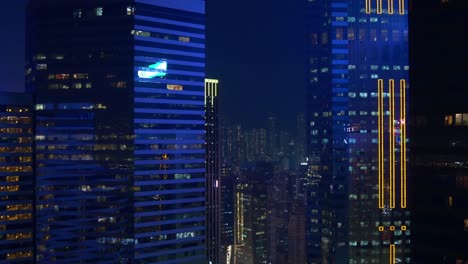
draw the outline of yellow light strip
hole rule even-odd
[[[388,14],[394,14],[394,0],[388,0]]]
[[[400,122],[401,136],[401,190],[401,208],[407,208],[407,164],[406,141],[406,86],[406,82],[403,78],[400,82],[400,112],[401,118]]]
[[[377,14],[382,14],[383,10],[382,12],[382,0],[377,0],[377,9],[376,7],[377,11]]]
[[[399,0],[399,14],[401,15],[405,14],[405,0]]]
[[[383,109],[384,111],[383,100],[383,79],[379,79],[378,82],[378,186],[379,204],[379,208],[384,208],[384,193],[385,195],[384,188],[385,184],[384,177],[384,132],[383,125],[384,121],[383,120],[384,114]]]
[[[389,108],[390,112],[389,119],[389,127],[390,131],[389,136],[389,163],[390,185],[390,208],[395,208],[395,151],[395,137],[394,120],[395,106],[394,81],[392,78],[389,82]]]
[[[367,14],[370,14],[371,12],[371,0],[365,0],[365,10]]]
[[[390,245],[389,263],[391,264],[395,264],[396,262],[396,258],[395,245],[393,244]]]

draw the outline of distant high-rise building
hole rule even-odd
[[[305,240],[306,236],[306,209],[305,205],[304,200],[292,200],[290,208],[288,226],[288,264],[306,263],[306,244]]]
[[[0,95],[0,263],[32,263],[34,259],[33,257],[34,247],[34,226],[33,222],[34,210],[34,189],[33,164],[33,122],[32,97],[26,94],[8,93],[1,92]]]
[[[468,30],[467,23],[468,2],[463,0],[434,0],[432,1],[412,1],[412,13],[410,17],[411,33],[411,115],[411,164],[412,213],[414,217],[412,233],[413,254],[414,258],[412,263],[451,263],[464,264],[468,263],[468,102],[468,81],[465,68],[468,57],[466,50]],[[431,41],[427,41],[427,36],[432,36]]]
[[[221,188],[221,210],[222,214],[221,219],[222,219],[221,236],[221,258],[219,263],[222,264],[235,263],[233,262],[234,252],[234,188],[236,180],[236,175],[233,173],[232,168],[229,164],[223,163],[222,167],[221,180],[222,183]]]
[[[324,204],[320,205],[322,211],[321,234],[322,259],[320,263],[412,263],[410,256],[410,237],[411,225],[408,204],[407,141],[409,70],[408,45],[408,1],[355,0],[340,0],[322,1],[307,1],[307,31],[308,75],[306,96],[308,105],[306,115],[308,155],[316,174],[321,177],[321,190]]]
[[[300,114],[297,116],[296,123],[296,136],[294,141],[295,143],[295,156],[296,154],[295,162],[296,160],[295,168],[299,168],[300,164],[300,163],[305,162],[306,152],[306,127],[304,114]]]
[[[279,152],[279,129],[278,120],[276,116],[272,114],[269,114],[267,118],[267,154],[270,160],[276,160],[278,152]]]
[[[220,156],[221,155],[219,119],[218,80],[212,79],[205,79],[205,106],[206,134],[205,138],[206,142],[206,217],[207,257],[208,263],[220,263],[221,235],[221,227],[222,223],[221,212],[221,164],[222,160]]]
[[[235,188],[235,208],[234,206],[235,218],[234,234],[235,240],[234,251],[235,255],[234,264],[246,264],[267,263],[271,262],[269,250],[271,250],[269,239],[269,214],[271,198],[271,190],[270,185],[266,183],[273,177],[273,167],[271,163],[258,162],[253,164],[248,164],[254,166],[246,168],[242,171]]]
[[[112,0],[108,1],[88,0],[79,1],[31,0],[28,10],[26,54],[28,60],[26,81],[27,88],[35,93],[36,124],[36,224],[37,262],[42,263],[201,263],[206,264],[205,227],[205,129],[204,106],[205,54],[205,0]]]

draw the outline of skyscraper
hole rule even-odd
[[[26,94],[6,93],[0,93],[0,263],[29,263],[33,261],[34,243],[33,235],[34,231],[33,220],[34,196],[33,159],[33,127],[32,100],[31,96]]]
[[[411,32],[411,100],[411,140],[412,210],[414,226],[412,233],[414,263],[468,263],[468,105],[466,99],[468,95],[468,81],[463,67],[468,59],[468,54],[465,50],[468,45],[468,41],[465,37],[468,33],[467,22],[468,1],[459,0],[449,0],[437,1],[412,1]],[[427,41],[427,36],[434,36],[431,41]]]
[[[234,188],[236,179],[236,175],[234,174],[230,165],[223,163],[222,167],[221,202],[222,221],[221,234],[221,255],[220,264],[228,264],[233,263],[233,259],[234,233]]]
[[[26,54],[29,61],[27,71],[27,88],[35,93],[37,117],[36,127],[37,207],[37,258],[39,263],[67,262],[80,263],[206,263],[205,250],[205,136],[204,101],[205,35],[204,0],[167,1],[163,0],[116,0],[106,1],[88,0],[80,1],[32,0],[28,9]]]
[[[323,199],[321,231],[322,263],[410,263],[409,238],[411,226],[407,190],[407,110],[409,61],[408,56],[408,0],[365,0],[359,1],[341,0],[323,1],[307,1],[307,48],[309,56],[307,94],[307,137],[308,153],[316,174],[322,178],[321,189]]]
[[[208,263],[220,263],[221,235],[221,227],[222,223],[221,214],[221,156],[220,134],[219,121],[218,80],[212,79],[205,79],[205,106],[206,134],[205,138],[206,142],[206,220],[207,254]]]
[[[271,185],[267,183],[273,176],[273,167],[271,163],[261,162],[252,163],[242,170],[241,175],[235,187],[235,202],[234,210],[235,214],[234,239],[234,251],[235,255],[234,259],[234,263],[243,264],[267,263],[271,262],[270,257],[270,249],[269,232],[270,214],[272,198],[271,196],[272,192]]]

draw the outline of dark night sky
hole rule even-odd
[[[297,113],[303,112],[305,103],[304,94],[304,65],[306,61],[304,55],[304,18],[301,6],[302,0],[207,0],[207,63],[207,76],[220,79],[219,87],[222,101],[222,111],[232,120],[250,127],[262,126],[268,112],[278,115],[282,126],[294,127]]]
[[[304,44],[304,35],[303,10],[300,5],[303,0],[207,0],[207,46],[207,77],[220,79],[220,91],[223,102],[222,111],[228,119],[252,127],[262,126],[268,113],[279,115],[282,126],[294,127],[297,113],[304,111],[304,70],[303,66],[306,61],[303,54]],[[23,91],[25,7],[27,0],[15,0],[2,3],[3,10],[0,23],[2,39],[0,49],[0,91]]]
[[[0,17],[0,33],[2,37],[0,43],[0,56],[1,60],[0,65],[0,91],[24,91],[24,46],[25,14],[26,0],[14,0],[12,1],[2,1],[2,14]]]

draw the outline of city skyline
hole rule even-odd
[[[82,263],[297,264],[361,263],[468,264],[468,117],[466,63],[468,4],[467,0],[361,0],[228,1],[194,0],[23,0],[7,3],[8,15],[0,18],[0,32],[11,32],[0,49],[0,135],[0,263]]]
[[[304,14],[301,8],[301,1],[279,1],[272,5],[270,1],[229,1],[207,1],[207,56],[207,75],[219,79],[224,88],[220,95],[224,106],[220,110],[225,118],[233,122],[240,123],[244,126],[252,128],[264,122],[265,116],[272,113],[278,116],[281,126],[287,128],[294,128],[296,114],[304,112],[305,104],[303,98],[305,94],[302,84],[305,77],[304,66],[304,48],[300,39],[305,39],[303,19]],[[22,91],[24,87],[24,78],[25,60],[24,49],[25,9],[27,0],[8,1],[4,5],[7,15],[0,18],[0,31],[10,36],[6,40],[6,48],[0,51],[0,56],[5,60],[0,66],[0,91]],[[244,19],[236,20],[234,14],[238,14]],[[231,51],[226,54],[225,49]],[[250,8],[244,9],[247,4]],[[278,109],[277,105],[283,106]]]

